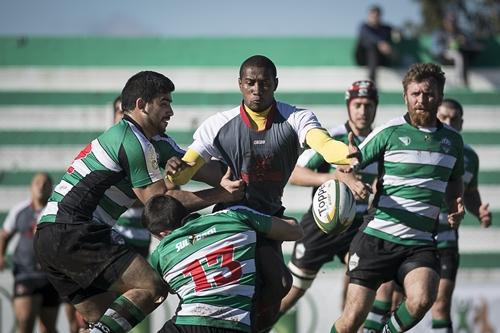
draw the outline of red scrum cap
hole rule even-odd
[[[359,80],[361,81],[356,81],[346,90],[345,95],[346,104],[349,105],[351,99],[359,97],[366,97],[373,100],[378,104],[378,91],[373,81],[367,80]]]

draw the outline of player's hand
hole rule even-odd
[[[226,191],[225,196],[223,200],[225,202],[230,202],[237,201],[242,199],[245,193],[245,187],[246,185],[244,181],[240,179],[238,180],[232,180],[232,172],[230,167],[228,167],[226,172],[222,178],[220,182],[220,186]]]
[[[361,164],[361,153],[359,149],[354,141],[354,136],[353,132],[349,132],[348,137],[348,147],[349,153],[346,157],[351,159],[351,163],[350,167],[355,169],[360,162]],[[350,169],[344,168],[348,170]],[[347,171],[342,171],[345,172]]]
[[[449,210],[448,217],[448,222],[452,229],[458,229],[459,226],[465,214],[465,210],[463,202],[463,198],[459,197],[453,207]]]
[[[492,215],[490,211],[489,210],[489,203],[485,203],[487,204],[482,204],[479,208],[479,215],[480,223],[481,227],[486,228],[490,227],[492,223]]]
[[[188,163],[176,156],[174,156],[167,161],[165,168],[166,173],[168,176],[175,177],[175,173],[176,174],[187,168],[194,165],[192,164],[194,163]]]
[[[342,172],[337,170],[335,173],[335,178],[345,183],[349,188],[353,194],[356,200],[363,200],[367,198],[369,194],[372,190],[370,185],[364,183],[360,180],[358,175],[352,172],[348,173]]]

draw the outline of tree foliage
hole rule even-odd
[[[443,17],[447,12],[451,11],[455,13],[459,20],[459,25],[464,29],[468,31],[477,37],[482,38],[494,36],[500,34],[500,0],[413,0],[420,4],[422,17],[422,24],[419,31],[426,33],[430,32],[440,27]]]

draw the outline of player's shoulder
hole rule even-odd
[[[468,144],[464,143],[464,154],[475,157],[477,160],[479,157],[477,153],[474,149],[473,147]]]
[[[15,216],[19,215],[21,212],[27,209],[30,209],[31,205],[31,200],[29,199],[25,199],[20,202],[16,203],[9,211],[9,214],[13,214]]]
[[[286,119],[291,116],[298,113],[311,113],[313,112],[308,109],[299,107],[283,102],[277,101],[276,103],[276,107],[279,113]]]
[[[219,129],[232,120],[238,117],[240,113],[240,106],[225,111],[219,112],[209,117],[201,124],[200,128],[215,130]]]
[[[370,141],[368,140],[378,135],[384,134],[391,133],[395,130],[408,124],[403,115],[398,117],[394,118],[381,125],[376,127],[369,135],[365,141]]]
[[[330,135],[331,136],[335,138],[347,135],[348,133],[348,131],[344,123],[343,125],[338,125],[330,128],[328,131]]]

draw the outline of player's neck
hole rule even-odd
[[[365,137],[369,135],[372,129],[371,128],[371,127],[361,129],[357,128],[349,119],[349,126],[354,135],[357,136]]]
[[[36,210],[40,210],[44,208],[47,203],[47,200],[35,199],[36,200],[32,200],[32,207]]]

